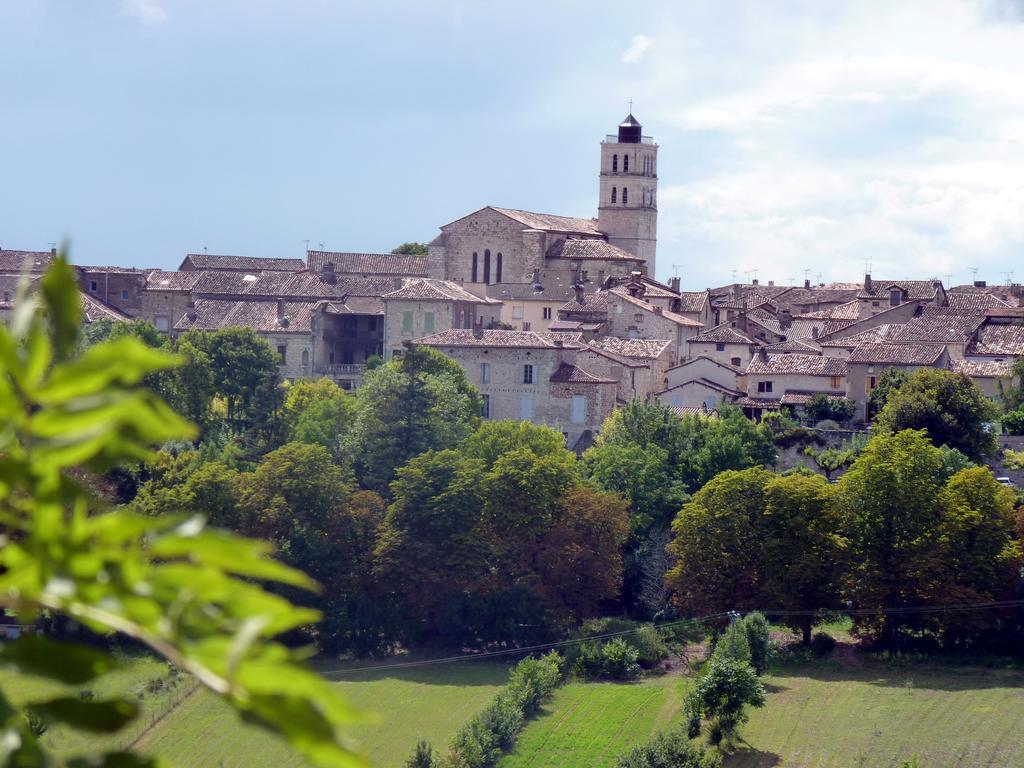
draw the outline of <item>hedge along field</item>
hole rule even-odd
[[[467,662],[388,671],[348,672],[335,675],[325,670],[326,677],[337,677],[350,702],[376,717],[375,721],[352,726],[348,730],[372,763],[380,768],[398,768],[409,757],[421,737],[443,750],[460,726],[488,703],[507,681],[508,667],[499,663]],[[156,726],[138,744],[144,751],[162,756],[177,768],[296,768],[307,765],[280,740],[254,726],[242,724],[232,710],[210,694],[198,691]]]
[[[642,679],[634,683],[569,683],[559,689],[538,718],[527,724],[512,753],[500,760],[499,768],[596,768],[616,765],[618,757],[631,747],[645,741],[655,733],[679,721],[686,679],[675,675]]]
[[[726,768],[765,768],[778,765],[799,768],[893,768],[916,754],[921,768],[1024,768],[1024,671],[929,665],[884,665],[868,662],[861,666],[826,664],[787,667],[764,679],[769,692],[765,708],[752,711],[750,722],[740,728],[740,737],[749,744],[726,761]]]

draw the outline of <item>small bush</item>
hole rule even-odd
[[[699,703],[693,700],[692,696],[687,698],[683,708],[682,716],[688,737],[692,739],[698,737],[701,732],[701,717]]]
[[[639,665],[649,670],[656,666],[669,656],[669,650],[659,631],[651,625],[644,625],[634,635],[623,637],[627,642],[637,650]]]
[[[518,663],[509,676],[508,691],[520,705],[525,716],[533,715],[541,705],[549,699],[561,680],[563,659],[557,654],[553,652],[542,658],[528,658]]]
[[[434,768],[435,764],[433,757],[433,751],[431,746],[426,740],[419,740],[414,753],[405,763],[405,768]]]
[[[721,768],[721,756],[713,753],[706,753],[703,749],[692,744],[685,732],[679,730],[657,735],[647,743],[636,747],[619,759],[618,768]]]
[[[743,619],[743,627],[747,638],[751,664],[759,675],[766,671],[770,660],[770,637],[769,624],[764,615],[758,612],[753,612]]]
[[[816,423],[815,428],[819,430],[835,431],[841,429],[840,424],[831,419],[824,419]]]
[[[1008,449],[1004,451],[1003,462],[1004,466],[1008,469],[1016,471],[1020,471],[1024,470],[1024,451],[1014,451]]]
[[[751,651],[746,630],[742,621],[735,621],[730,623],[723,633],[718,637],[712,655],[712,659],[725,658],[734,658],[747,663],[751,663]]]
[[[604,645],[602,649],[603,669],[604,676],[616,680],[629,680],[634,679],[640,674],[641,670],[638,660],[639,652],[622,638],[617,638]]]
[[[1024,407],[1005,413],[1001,419],[1002,426],[1005,431],[1012,435],[1024,435]]]
[[[822,632],[817,632],[813,634],[810,645],[811,652],[816,656],[825,656],[832,652],[836,645],[836,640],[829,634]]]

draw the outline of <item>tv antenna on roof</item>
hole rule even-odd
[[[203,249],[204,254],[208,253],[207,252],[207,245],[206,247],[204,244]]]
[[[872,267],[872,260],[870,256],[864,258],[865,270],[865,274],[870,274]]]
[[[806,282],[807,278],[808,280],[811,270],[812,269],[806,268],[801,271]]]
[[[309,239],[305,239],[303,242],[305,243],[305,248],[307,252],[309,251],[309,247],[310,241]]]
[[[751,278],[751,275],[753,275],[753,279],[757,279],[759,269],[753,268],[755,269],[747,270],[743,273],[747,276],[749,283]]]
[[[951,286],[953,274],[947,274],[946,276],[945,274],[946,280],[946,284],[947,286]]]
[[[1010,285],[1012,282],[1012,278],[1014,274],[1014,270],[1010,270],[1003,273],[1006,278],[1006,285]]]
[[[320,250],[322,251],[324,248],[324,242],[319,242],[318,245]]]
[[[734,283],[736,282],[737,270],[736,268],[731,269],[732,281]]]
[[[674,276],[678,277],[680,268],[686,265],[680,264],[671,264],[674,274]]]
[[[820,284],[822,283],[822,279],[823,275],[820,271],[816,275],[816,281]]]
[[[977,267],[970,267],[969,270],[971,272],[972,278],[972,282],[976,279],[978,271],[979,271]]]

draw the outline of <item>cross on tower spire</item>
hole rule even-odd
[[[629,114],[632,114],[632,109],[633,101],[631,97],[629,100]]]

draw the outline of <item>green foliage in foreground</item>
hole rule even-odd
[[[124,511],[103,512],[78,478],[83,471],[101,472],[125,462],[147,459],[152,444],[194,436],[194,429],[152,393],[138,386],[143,377],[173,367],[180,360],[130,337],[94,345],[79,355],[80,300],[72,269],[61,256],[45,274],[34,297],[20,296],[8,328],[0,328],[0,509],[0,608],[13,612],[18,622],[31,624],[44,613],[70,617],[97,633],[120,633],[146,645],[224,699],[249,720],[279,734],[314,763],[326,766],[360,765],[340,728],[356,716],[334,687],[314,673],[273,636],[313,622],[319,617],[258,586],[259,580],[312,590],[316,585],[302,573],[270,560],[268,545],[205,529],[201,520],[177,517],[147,518]],[[39,739],[39,721],[93,733],[117,733],[138,716],[138,704],[122,696],[99,699],[58,695],[14,703],[0,692],[0,765],[51,766],[54,760]],[[0,665],[74,686],[90,685],[119,666],[112,656],[97,649],[29,634],[0,648]],[[70,760],[68,766],[146,766],[158,762],[121,751]]]

